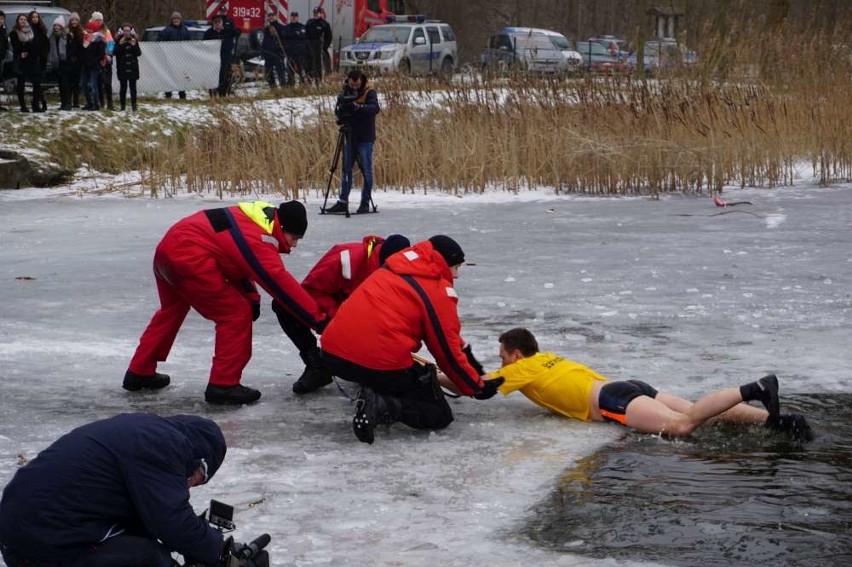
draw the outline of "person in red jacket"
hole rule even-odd
[[[417,429],[439,429],[448,426],[453,420],[452,412],[439,385],[435,365],[414,363],[412,353],[418,351],[424,342],[443,373],[452,381],[459,393],[484,400],[493,396],[504,379],[486,379],[483,370],[461,338],[457,305],[458,299],[452,282],[465,258],[461,248],[450,236],[438,235],[391,256],[382,269],[377,271],[342,304],[324,332],[322,339],[322,356],[332,374],[361,385],[352,429],[360,442],[374,442],[374,426],[379,423],[389,424],[398,421]]]
[[[260,391],[240,384],[242,371],[251,358],[252,340],[252,323],[260,314],[260,298],[255,283],[259,285],[305,326],[320,330],[327,324],[327,317],[311,297],[284,267],[280,254],[288,254],[304,235],[308,224],[304,206],[298,201],[286,202],[277,207],[262,200],[229,207],[199,211],[179,221],[170,228],[157,247],[154,258],[154,273],[161,305],[144,331],[124,378],[123,387],[128,390],[159,389],[169,384],[170,377],[156,372],[157,362],[166,360],[178,332],[190,308],[216,324],[215,350],[205,398],[207,402],[217,404],[243,404],[258,401]]]
[[[361,241],[336,244],[323,255],[302,281],[302,286],[315,300],[320,308],[329,318],[333,318],[339,307],[366,278],[380,267],[390,255],[410,246],[409,238],[395,233],[386,239],[373,235],[365,236]],[[272,308],[277,316],[282,329],[298,349],[306,367],[300,377],[293,385],[293,392],[297,394],[310,393],[332,382],[332,376],[321,359],[317,340],[311,330],[273,299]]]

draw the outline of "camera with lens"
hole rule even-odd
[[[347,85],[344,85],[343,90],[340,95],[338,95],[334,110],[337,121],[337,124],[341,126],[345,124],[347,120],[351,118],[355,109],[355,102],[359,96],[358,92]]]
[[[233,536],[229,536],[224,542],[222,554],[217,562],[215,567],[269,567],[269,554],[264,549],[272,540],[268,534],[263,534],[249,543],[241,543],[235,542]],[[211,499],[209,508],[201,515],[201,519],[206,519],[209,524],[224,534],[235,530],[236,526],[233,521],[233,506]],[[187,564],[182,567],[200,567]]]

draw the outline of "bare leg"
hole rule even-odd
[[[761,425],[765,423],[768,417],[768,413],[765,409],[756,407],[745,403],[740,403],[719,415],[715,418],[711,418],[705,421],[705,425],[709,425],[718,421],[729,423],[753,425]],[[674,395],[663,393],[659,393],[655,399],[659,401],[676,412],[685,414],[689,412],[693,404],[692,402]]]
[[[680,437],[688,435],[707,420],[720,415],[741,403],[742,397],[738,388],[730,388],[706,395],[693,404],[685,400],[666,394],[658,394],[656,400],[644,395],[635,399],[628,405],[626,413],[626,425],[643,432],[664,434],[669,436]],[[678,409],[673,409],[669,404]]]

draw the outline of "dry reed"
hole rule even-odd
[[[707,42],[694,48],[703,56],[696,66],[672,68],[653,80],[624,76],[566,78],[517,76],[490,79],[468,74],[453,82],[385,78],[377,82],[383,104],[375,152],[376,183],[379,190],[477,192],[492,186],[514,191],[546,185],[562,192],[593,194],[643,194],[720,192],[726,185],[773,186],[793,184],[798,163],[810,162],[820,183],[852,180],[852,146],[847,125],[852,123],[852,110],[847,102],[852,80],[850,55],[846,50],[826,58],[825,45],[834,45],[830,36],[804,35],[793,38],[777,35],[734,43],[730,36],[707,35]],[[139,169],[152,191],[176,191],[180,188],[223,195],[273,192],[287,197],[325,190],[338,131],[332,112],[334,86],[317,103],[317,120],[297,127],[277,123],[253,103],[249,114],[236,114],[226,105],[214,106],[215,120],[208,127],[180,130],[136,151],[113,149],[106,155],[85,157],[106,170]],[[336,193],[340,181],[335,177],[331,189]]]

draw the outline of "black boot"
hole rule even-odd
[[[138,391],[144,389],[161,389],[170,384],[170,376],[156,372],[150,375],[139,375],[127,370],[123,382],[123,389],[130,391]]]
[[[293,392],[297,394],[306,394],[317,390],[332,382],[332,376],[321,357],[319,348],[301,352],[300,356],[305,363],[306,367],[302,374],[292,387]]]
[[[348,214],[348,203],[343,202],[338,200],[332,207],[326,209],[325,213],[334,214]]]
[[[747,401],[758,400],[763,404],[769,413],[770,417],[777,418],[780,414],[780,402],[778,393],[779,387],[777,377],[773,374],[769,374],[756,382],[750,383],[740,387],[740,391],[743,401]]]
[[[360,214],[369,213],[371,212],[370,203],[369,201],[361,201],[361,202],[357,210],[356,209],[356,214]]]
[[[804,416],[799,414],[787,414],[778,416],[771,416],[765,421],[765,426],[774,431],[785,433],[793,439],[800,442],[809,442],[813,440],[814,436],[813,432]]]
[[[353,421],[353,430],[359,441],[370,444],[374,443],[374,429],[377,424],[384,424],[389,425],[399,420],[400,411],[399,402],[391,397],[379,394],[366,387],[361,387],[356,402],[356,411]]]
[[[205,394],[205,400],[209,403],[223,405],[236,405],[249,404],[255,402],[261,397],[261,393],[255,389],[241,385],[232,386],[228,387],[209,384],[206,389]]]

